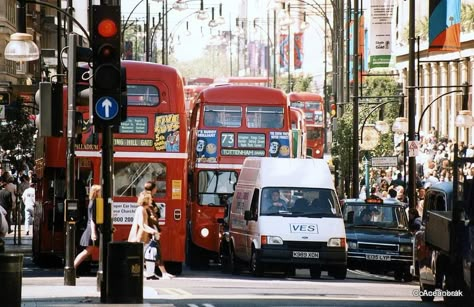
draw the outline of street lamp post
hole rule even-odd
[[[415,118],[416,114],[415,95],[415,40],[416,42],[415,33],[415,0],[409,0],[409,46],[408,76],[408,140],[413,142],[415,139]],[[408,161],[408,173],[407,194],[410,208],[415,208],[416,204],[416,157],[412,156],[409,156]]]
[[[353,133],[354,145],[357,144],[352,150],[352,197],[357,199],[359,192],[359,157],[358,142],[356,141],[358,138],[359,114],[358,80],[359,68],[358,42],[359,24],[358,18],[359,6],[359,0],[354,0],[354,8],[355,16],[353,24],[354,25],[353,38],[354,42],[353,47]]]

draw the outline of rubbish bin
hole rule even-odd
[[[0,301],[2,306],[21,306],[22,273],[23,261],[23,254],[12,254],[4,253],[0,255],[0,283],[1,287],[0,294]]]
[[[117,242],[111,242],[108,246],[107,271],[106,303],[143,303],[143,268],[144,264],[143,253],[143,243]]]

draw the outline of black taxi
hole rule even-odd
[[[375,195],[371,195],[366,199],[347,199],[343,201],[343,208],[348,250],[348,268],[361,270],[376,274],[386,274],[393,273],[396,281],[411,281],[410,266],[412,262],[413,255],[412,250],[412,238],[413,236],[408,227],[408,220],[406,211],[407,205],[395,199],[383,199]]]

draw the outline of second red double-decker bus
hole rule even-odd
[[[302,109],[305,114],[307,150],[307,156],[315,158],[323,158],[325,142],[325,128],[326,130],[325,120],[324,100],[319,94],[307,92],[293,92],[288,94],[288,98],[292,107],[296,107]]]
[[[112,222],[115,230],[113,236],[113,241],[126,241],[132,224],[138,195],[144,188],[145,182],[152,180],[156,182],[159,191],[153,197],[160,208],[161,246],[162,257],[168,271],[173,274],[181,273],[185,255],[187,184],[187,120],[182,79],[177,70],[171,67],[151,63],[128,61],[121,61],[127,72],[127,82],[128,116],[113,136],[114,149]],[[52,253],[62,258],[64,251],[64,226],[63,214],[65,191],[66,137],[46,137],[40,139],[38,145],[37,170],[41,183],[38,190],[38,205],[35,209],[33,257],[37,258]],[[92,184],[100,184],[101,172],[101,139],[88,123],[90,108],[86,105],[77,107],[83,113],[86,120],[81,136],[76,142],[76,195],[82,205],[82,217],[85,213],[88,190]],[[80,225],[77,233],[81,234]]]
[[[276,89],[256,86],[246,86],[229,85],[208,88],[202,91],[198,97],[191,116],[189,149],[190,159],[190,198],[188,214],[187,262],[192,267],[207,265],[210,259],[218,259],[220,237],[222,230],[218,220],[225,217],[226,210],[232,199],[236,182],[245,157],[252,156],[269,156],[287,158],[292,157],[291,113],[288,100],[284,92]]]

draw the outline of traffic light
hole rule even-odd
[[[336,117],[337,115],[337,107],[336,103],[332,102],[334,103],[331,103],[330,108],[330,113],[331,117]]]
[[[62,136],[63,132],[63,83],[59,82],[54,83],[48,82],[39,82],[39,89],[34,97],[39,107],[39,136],[53,136],[58,137]]]
[[[92,33],[93,69],[93,121],[96,126],[116,126],[120,125],[121,119],[121,96],[122,96],[120,52],[121,42],[120,35],[121,22],[120,6],[94,5],[92,11]]]

